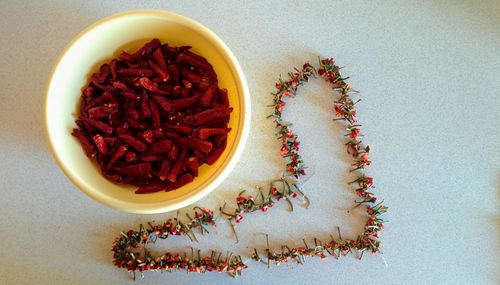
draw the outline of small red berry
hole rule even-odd
[[[336,115],[340,117],[341,117],[345,115],[345,113],[343,109],[343,105],[337,104],[334,105],[334,110],[336,111]]]
[[[239,214],[235,216],[235,222],[238,223],[243,219],[243,216],[240,214]]]
[[[207,215],[211,216],[213,214],[212,210],[211,210],[207,208],[202,208],[204,207],[200,208],[201,211]]]
[[[369,162],[371,161],[369,161],[369,157],[368,153],[363,153],[360,158],[361,158],[361,161],[366,163]]]
[[[366,177],[366,184],[370,185],[373,184],[373,178],[371,177]]]
[[[349,137],[354,139],[355,138],[359,135],[360,130],[356,128],[353,128],[350,133],[349,136]]]
[[[237,204],[242,204],[246,202],[247,200],[247,198],[243,196],[239,195],[241,196],[237,196],[236,200]]]

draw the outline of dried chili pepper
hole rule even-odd
[[[154,183],[142,186],[138,188],[135,192],[136,194],[140,194],[153,193],[161,191],[165,189],[166,187],[167,186],[163,183],[157,182],[158,183]]]
[[[81,133],[78,129],[74,129],[72,133],[73,136],[77,138],[80,142],[85,152],[88,157],[94,157],[96,154],[96,150],[95,146],[91,143],[87,137]]]
[[[173,144],[171,140],[167,139],[164,139],[154,144],[149,148],[148,153],[149,154],[159,154],[168,153],[172,147]]]
[[[210,137],[215,135],[226,134],[230,132],[231,128],[200,128],[198,132],[198,137],[201,139],[206,139]]]
[[[180,171],[187,153],[187,148],[183,149],[167,178],[169,181],[174,182],[176,181],[178,173]]]
[[[73,130],[72,135],[79,141],[88,157],[95,157],[104,176],[111,181],[119,183],[128,183],[140,187],[135,193],[142,194],[173,190],[192,181],[203,163],[214,163],[224,150],[227,133],[231,130],[227,126],[231,109],[227,96],[227,90],[219,87],[217,76],[211,64],[203,57],[192,52],[190,46],[173,47],[163,44],[157,39],[153,39],[135,52],[122,52],[118,58],[102,65],[97,72],[91,75],[88,85],[81,89],[80,114],[75,122],[79,128]]]
[[[215,108],[204,111],[196,114],[194,117],[197,124],[201,124],[228,116],[233,110],[233,108],[229,107],[215,107]]]

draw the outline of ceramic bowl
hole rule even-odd
[[[91,25],[74,38],[63,51],[56,64],[49,79],[45,103],[45,121],[46,131],[51,150],[57,162],[65,174],[79,189],[92,198],[108,206],[128,212],[139,213],[159,213],[175,210],[193,203],[210,193],[228,176],[242,153],[248,135],[250,124],[250,96],[244,75],[236,58],[220,38],[207,28],[192,19],[170,12],[155,10],[135,10],[114,15],[101,20]],[[191,45],[193,51],[205,57],[213,66],[218,76],[219,85],[228,89],[230,104],[234,109],[229,122],[232,131],[229,133],[227,147],[217,162],[211,166],[203,165],[199,170],[199,176],[192,182],[174,191],[140,195],[133,193],[137,187],[123,184],[115,184],[104,178],[95,162],[86,157],[79,142],[71,134],[71,130],[76,127],[74,122],[77,116],[82,88],[88,84],[90,75],[97,71],[101,64],[109,61],[123,51],[134,51],[153,38],[158,38],[161,42],[176,46]]]

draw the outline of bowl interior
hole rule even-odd
[[[182,16],[166,12],[154,11],[140,11],[110,17],[95,24],[82,33],[69,45],[55,69],[49,84],[46,102],[46,126],[53,153],[65,173],[80,189],[93,198],[107,205],[126,211],[140,213],[156,213],[178,209],[196,201],[212,191],[228,174],[235,162],[235,158],[245,139],[245,115],[244,96],[248,96],[245,81],[233,56],[215,35],[199,24]],[[214,68],[218,76],[220,86],[227,88],[230,102],[234,110],[230,118],[229,125],[232,129],[228,137],[227,148],[218,161],[212,166],[205,165],[200,168],[199,175],[193,182],[175,191],[141,195],[133,194],[136,187],[112,183],[102,176],[97,165],[86,157],[78,141],[70,135],[71,130],[76,127],[74,121],[77,116],[81,90],[86,85],[91,74],[97,71],[101,64],[114,58],[123,50],[132,52],[153,38],[158,38],[161,42],[176,46],[191,45],[193,51],[207,58]]]

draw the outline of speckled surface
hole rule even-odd
[[[42,123],[42,104],[46,80],[59,52],[84,27],[105,16],[130,9],[157,8],[177,12],[197,20],[217,33],[234,52],[246,74],[252,96],[252,129],[246,150],[233,172],[220,188],[197,204],[214,207],[240,189],[261,185],[280,174],[282,163],[277,156],[278,146],[274,138],[272,124],[264,118],[269,112],[270,95],[276,76],[319,55],[336,57],[355,89],[360,91],[363,100],[358,110],[365,127],[366,140],[373,148],[373,165],[370,172],[376,179],[377,191],[389,207],[387,227],[382,236],[386,266],[380,257],[367,255],[360,261],[352,257],[341,260],[311,260],[302,266],[268,268],[254,263],[237,281],[220,274],[188,275],[184,273],[148,274],[136,284],[398,284],[499,284],[500,220],[499,208],[500,190],[500,111],[500,3],[496,1],[352,1],[345,2],[271,1],[256,3],[218,1],[217,5],[202,1],[4,1],[0,2],[1,67],[0,86],[0,219],[0,284],[133,284],[126,272],[111,267],[110,244],[118,232],[152,219],[162,221],[166,215],[147,216],[123,213],[101,206],[77,190],[62,173],[53,160],[44,139]],[[302,238],[326,238],[339,225],[345,236],[353,236],[361,230],[363,222],[356,212],[348,213],[355,195],[346,188],[346,158],[341,143],[341,126],[330,121],[332,98],[326,95],[327,85],[317,80],[304,88],[288,109],[287,118],[295,122],[297,131],[302,137],[305,162],[316,171],[305,186],[313,205],[307,210],[299,208],[291,214],[283,204],[269,214],[250,217],[238,229],[242,240],[236,245],[228,228],[222,225],[194,246],[203,249],[227,249],[245,253],[253,246],[264,247],[264,233],[270,234],[272,245],[287,242],[294,244]],[[180,250],[192,245],[185,239],[173,238],[154,247]]]

